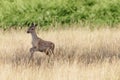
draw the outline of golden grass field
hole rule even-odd
[[[44,53],[36,52],[34,55],[34,60],[30,62],[28,62],[30,54],[29,53],[29,49],[31,46],[31,35],[26,33],[27,29],[19,30],[14,30],[4,31],[0,30],[0,80],[120,80],[120,29],[111,29],[107,28],[90,30],[91,29],[79,28],[71,28],[69,29],[59,29],[45,31],[39,30],[37,32],[39,36],[40,37],[45,40],[48,40],[54,42],[56,46],[55,51],[55,56],[54,56],[50,58],[50,62],[48,64],[48,58]]]

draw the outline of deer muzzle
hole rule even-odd
[[[27,33],[30,33],[28,30]]]

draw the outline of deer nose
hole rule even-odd
[[[28,30],[27,33],[30,33]]]

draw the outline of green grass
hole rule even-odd
[[[119,24],[120,22],[120,0],[44,0],[46,1],[42,0],[0,0],[0,27],[4,28],[8,28],[14,26],[24,26],[31,22],[35,22],[42,26],[54,25],[59,23],[60,24],[73,24],[79,23],[86,24],[90,23],[91,24],[98,24],[102,25],[106,24],[111,26],[115,24]]]

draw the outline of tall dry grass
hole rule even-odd
[[[120,55],[120,30],[118,29],[102,29],[96,30],[84,29],[78,28],[80,29],[72,29],[71,27],[71,29],[42,31],[42,30],[37,31],[40,37],[46,40],[49,40],[54,42],[56,46],[55,50],[55,54],[56,55],[51,58],[49,64],[48,62],[48,58],[44,53],[36,52],[34,55],[34,60],[29,63],[28,64],[29,55],[30,57],[29,50],[30,46],[31,48],[31,35],[27,34],[25,30],[20,30],[0,31],[0,80],[119,80],[120,78],[120,59],[119,61]]]

